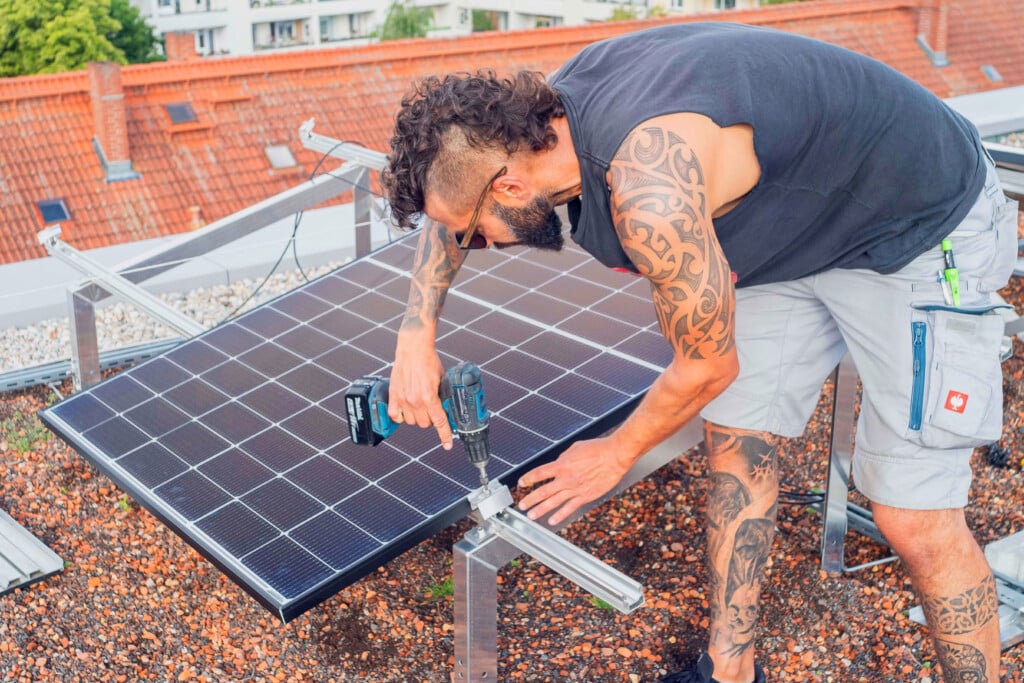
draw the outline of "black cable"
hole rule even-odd
[[[817,492],[807,489],[799,490],[792,487],[783,482],[779,487],[778,501],[780,504],[795,505],[811,505],[824,502],[826,494]]]
[[[284,248],[267,274],[245,299],[221,320],[221,323],[233,317],[251,300],[261,291],[279,266],[290,248],[304,282],[309,283],[309,278],[299,259],[297,251],[297,233],[302,221],[304,210],[299,210],[295,215],[292,232]],[[340,140],[320,157],[309,176],[310,183],[316,178],[318,170],[331,153],[343,144],[360,144],[354,141]],[[362,190],[375,197],[383,197],[380,193],[340,176],[325,170],[324,174],[347,183],[355,189]],[[392,241],[389,231],[388,242]]]

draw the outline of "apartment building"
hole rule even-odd
[[[392,0],[132,0],[160,36],[169,33],[190,33],[194,35],[196,52],[201,55],[241,55],[324,45],[363,44],[370,42],[387,15]],[[410,0],[414,5],[431,8],[433,15],[431,37],[466,35],[483,26],[496,30],[517,30],[546,26],[577,25],[608,20],[616,8],[629,8],[639,17],[645,16],[650,8],[657,7],[669,14],[685,14],[757,7],[761,0],[624,0],[617,2],[597,0]]]

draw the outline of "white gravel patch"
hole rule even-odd
[[[55,361],[66,360],[71,357],[70,331],[68,317],[44,320],[28,326],[0,330],[0,372],[23,369]],[[98,306],[96,311],[98,347],[101,352],[179,336],[130,304],[117,301],[111,304]],[[208,328],[213,327],[234,313],[260,283],[263,278],[239,280],[233,283],[185,292],[158,295],[163,301]],[[247,310],[306,283],[301,271],[295,270],[273,274],[263,286],[238,312]],[[311,280],[341,265],[336,263],[305,269],[306,276]]]

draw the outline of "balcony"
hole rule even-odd
[[[311,0],[250,0],[250,7],[254,8],[286,5],[303,4],[307,4],[311,2]]]
[[[180,15],[190,15],[203,14],[211,12],[223,12],[227,10],[227,0],[159,0],[157,8],[157,17],[166,17]]]

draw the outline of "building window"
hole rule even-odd
[[[715,0],[716,9],[734,9],[736,5],[735,0]]]
[[[681,10],[685,9],[685,0],[670,0],[670,8],[675,9]]]
[[[68,220],[71,218],[63,199],[57,199],[50,199],[37,202],[37,206],[40,212],[44,224],[48,224]]]
[[[170,119],[173,124],[196,122],[198,119],[190,103],[186,102],[179,103],[165,104],[164,107]]]

